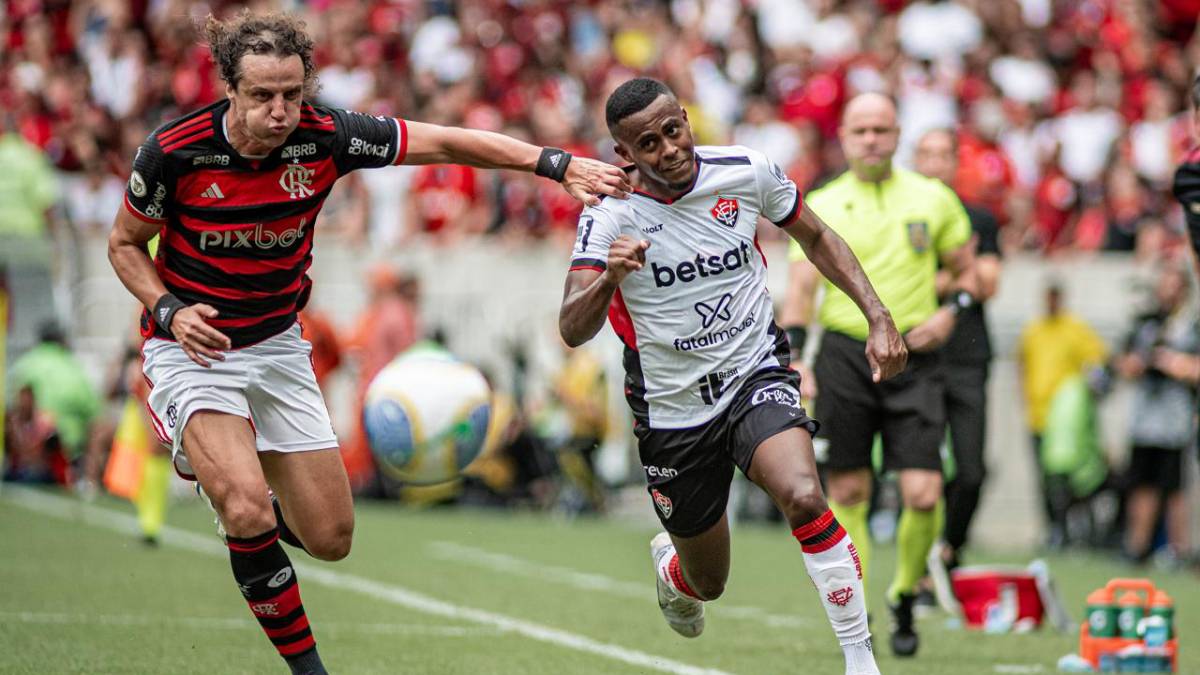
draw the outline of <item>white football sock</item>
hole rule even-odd
[[[817,590],[831,625],[847,657],[847,673],[878,673],[869,641],[870,636],[862,581],[861,562],[849,537],[830,511],[819,518],[795,530],[793,534],[801,542],[806,568]]]

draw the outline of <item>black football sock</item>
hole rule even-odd
[[[279,543],[279,531],[274,528],[257,536],[246,538],[226,536],[234,577],[252,612],[281,656],[287,660],[293,672],[308,675],[320,675],[325,673],[316,650],[316,645],[301,600],[297,579],[287,554]]]

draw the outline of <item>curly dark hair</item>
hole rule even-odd
[[[304,98],[310,98],[316,93],[317,85],[313,60],[313,41],[306,31],[304,21],[285,13],[274,13],[257,15],[246,9],[223,22],[210,14],[205,21],[204,31],[213,59],[217,66],[222,80],[236,89],[242,75],[241,64],[242,57],[247,54],[260,54],[284,57],[298,55],[303,63],[304,73]]]

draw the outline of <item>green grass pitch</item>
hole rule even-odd
[[[655,603],[647,544],[654,531],[643,525],[597,520],[566,521],[538,515],[458,510],[415,511],[384,504],[361,504],[352,556],[337,564],[318,563],[293,550],[304,599],[325,662],[333,673],[497,674],[774,673],[842,673],[842,657],[806,574],[798,546],[783,527],[747,525],[734,529],[732,574],[725,597],[710,605],[706,634],[693,641],[678,637],[665,626]],[[127,503],[103,500],[89,507],[66,498],[5,488],[0,498],[0,673],[279,673],[287,671],[250,616],[235,587],[209,512],[196,500],[175,506],[168,517],[173,526],[161,547],[151,550],[136,540]],[[1045,630],[1031,634],[992,636],[950,628],[942,615],[921,621],[922,648],[918,658],[898,662],[888,653],[882,596],[894,552],[877,546],[869,592],[881,669],[886,674],[1051,673],[1059,656],[1077,649],[1076,638]],[[1072,614],[1079,618],[1086,593],[1129,570],[1110,560],[1077,554],[1047,558]],[[1175,599],[1182,646],[1180,673],[1200,673],[1195,613],[1200,604],[1200,580],[1192,575],[1144,572]],[[980,552],[972,561],[1017,562]]]

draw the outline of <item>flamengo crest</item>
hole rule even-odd
[[[292,164],[286,166],[280,178],[279,183],[282,188],[289,193],[290,199],[306,198],[312,196],[314,192],[311,187],[315,170],[300,164]]]
[[[723,225],[732,228],[736,226],[739,213],[739,205],[736,199],[730,198],[718,197],[718,200],[710,212],[717,221]]]

